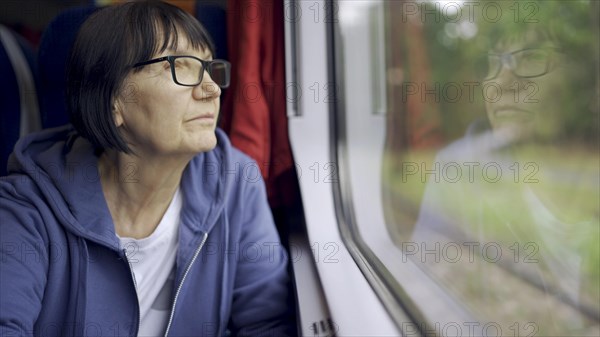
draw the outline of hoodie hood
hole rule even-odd
[[[115,233],[113,221],[103,193],[98,168],[98,153],[91,143],[77,133],[70,124],[62,127],[46,130],[23,137],[17,143],[8,165],[9,176],[24,175],[32,180],[58,220],[68,231],[116,250],[119,250],[119,241]],[[181,186],[185,211],[181,215],[182,226],[191,231],[208,233],[214,225],[225,204],[227,192],[237,172],[232,169],[231,156],[231,145],[221,129],[216,129],[217,145],[213,150],[199,154],[192,159],[183,173],[182,181],[187,181]],[[30,189],[24,189],[18,192],[25,195],[37,192]],[[185,207],[186,203],[194,203],[194,207]],[[123,183],[127,183],[125,176]]]

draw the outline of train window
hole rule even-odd
[[[421,331],[435,330],[440,335],[465,335],[474,331],[487,335],[555,335],[565,336],[600,335],[600,220],[599,91],[599,3],[595,1],[454,1],[340,1],[334,3],[333,29],[336,89],[337,146],[342,202],[347,205],[345,221],[360,249],[383,280],[382,284],[416,312],[431,314],[439,299],[426,296],[428,289],[440,289],[445,297],[477,322],[442,320],[432,314],[422,315],[428,322],[414,322]],[[407,288],[415,273],[406,272],[410,263],[432,284],[418,294]]]

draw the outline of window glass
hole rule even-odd
[[[337,79],[340,101],[338,105],[345,128],[343,171],[341,185],[349,184],[356,231],[401,286],[403,277],[392,270],[409,260],[482,324],[488,324],[485,332],[492,335],[600,336],[600,252],[599,57],[599,3],[595,1],[339,1],[336,8],[336,60],[340,62]],[[463,336],[470,327],[461,325]],[[433,305],[416,302],[417,306]]]

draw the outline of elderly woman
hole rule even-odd
[[[266,199],[264,183],[243,179],[242,168],[255,163],[231,146],[225,134],[216,127],[221,89],[229,84],[229,62],[213,59],[213,47],[207,32],[192,16],[173,6],[159,2],[136,2],[100,9],[84,23],[76,39],[69,62],[67,98],[72,125],[27,136],[16,145],[10,175],[0,180],[0,237],[1,243],[0,336],[38,335],[43,336],[156,336],[285,335],[290,334],[288,298],[287,256],[279,240]]]

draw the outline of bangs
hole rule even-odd
[[[497,40],[496,44],[489,49],[499,52],[508,50],[509,45],[522,44],[528,46],[534,46],[538,47],[548,43],[549,42],[559,47],[560,43],[553,32],[546,28],[534,26],[528,26],[521,30],[515,30],[507,32]]]
[[[145,61],[167,50],[177,50],[180,36],[186,38],[190,47],[196,50],[207,51],[214,55],[214,44],[204,27],[190,14],[169,4],[158,1],[152,3],[148,6],[135,6],[134,2],[126,14],[127,24],[125,41],[127,45],[129,65]]]

